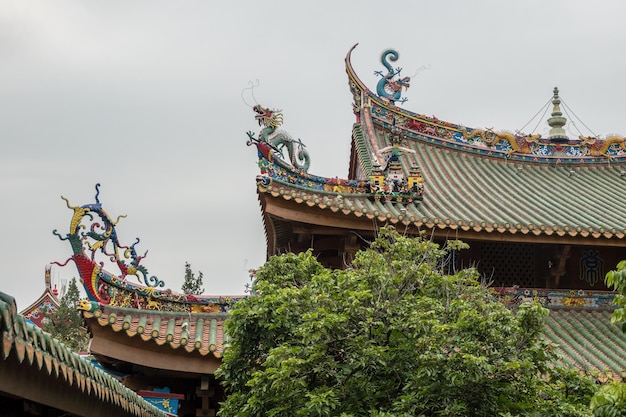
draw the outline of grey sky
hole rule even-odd
[[[284,129],[304,141],[312,157],[312,174],[346,177],[351,127],[354,119],[343,60],[351,45],[359,43],[352,60],[362,79],[374,90],[381,50],[396,47],[406,76],[425,64],[432,67],[412,79],[405,108],[476,128],[519,129],[549,100],[554,86],[559,86],[564,101],[596,134],[626,133],[624,110],[626,60],[625,2],[601,0],[592,5],[587,1],[334,1],[299,2],[257,1],[57,1],[1,0],[0,5],[0,232],[0,290],[16,296],[21,310],[42,293],[44,267],[51,261],[64,261],[72,254],[69,245],[52,236],[52,229],[67,233],[71,212],[60,198],[63,194],[74,206],[93,202],[95,182],[102,183],[100,199],[110,216],[127,215],[116,228],[123,244],[140,237],[139,252],[150,251],[143,264],[175,291],[181,288],[185,260],[204,273],[207,294],[242,294],[248,279],[247,270],[264,262],[265,238],[255,189],[256,151],[245,146],[247,130],[259,131],[251,111],[239,96],[250,80],[260,79],[255,95],[260,104],[284,110]],[[53,276],[58,280],[78,276],[73,264],[63,268],[53,267]]]

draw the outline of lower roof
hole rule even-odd
[[[227,342],[222,325],[228,314],[224,313],[205,314],[201,313],[178,313],[101,305],[95,302],[83,302],[91,307],[82,312],[92,336],[90,351],[100,361],[121,372],[134,372],[133,368],[150,368],[156,370],[161,374],[186,377],[211,374],[221,365],[221,358]]]
[[[165,413],[161,411],[114,378],[74,352],[39,328],[26,322],[23,316],[18,315],[14,298],[0,292],[0,391],[68,412],[73,415],[94,416],[114,415],[121,416],[156,417],[166,417]]]
[[[203,357],[209,355],[221,359],[227,340],[224,333],[223,324],[228,315],[227,313],[203,314],[199,313],[189,314],[157,311],[141,309],[117,307],[90,302],[90,309],[83,311],[83,316],[91,326],[107,327],[116,332],[123,332],[128,336],[156,346],[164,346],[172,350],[180,349],[188,353],[196,352]]]
[[[526,288],[500,288],[496,290],[498,300],[506,305],[514,308],[522,302],[537,301],[549,310],[549,314],[545,321],[543,336],[556,345],[560,363],[598,377],[602,380],[621,380],[626,378],[626,337],[619,327],[611,323],[611,317],[616,307],[614,303],[615,293],[606,291],[527,289]]]
[[[544,330],[544,336],[552,342],[558,345],[562,363],[584,371],[598,374],[610,372],[610,379],[623,379],[626,374],[626,338],[619,328],[611,323],[612,310],[589,310],[555,309],[550,311]]]

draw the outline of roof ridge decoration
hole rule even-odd
[[[256,179],[260,190],[272,192],[274,188],[273,182],[291,185],[307,190],[338,195],[364,195],[376,201],[396,202],[405,204],[421,200],[424,193],[424,181],[417,166],[412,166],[408,173],[404,172],[401,161],[402,157],[414,151],[401,146],[402,138],[399,134],[390,140],[394,144],[382,150],[385,156],[385,167],[375,166],[367,180],[355,180],[321,177],[308,174],[308,154],[300,141],[287,140],[285,134],[276,132],[276,128],[282,124],[282,115],[281,110],[269,109],[257,104],[253,109],[257,121],[262,128],[257,139],[252,131],[247,131],[247,146],[257,146],[258,163],[261,173]],[[280,148],[291,143],[292,147],[288,147],[291,164],[280,157],[276,157],[277,153],[282,156]],[[298,157],[305,161],[302,165],[294,159],[293,142],[298,144]]]
[[[580,136],[574,140],[558,134],[557,141],[550,137],[542,138],[540,134],[517,132],[497,131],[492,128],[473,128],[441,120],[436,117],[417,113],[395,106],[396,101],[405,102],[397,93],[403,88],[408,88],[408,80],[403,81],[393,80],[393,76],[398,76],[401,68],[393,69],[385,59],[397,60],[397,52],[392,49],[383,52],[383,64],[389,71],[384,77],[380,71],[375,73],[383,78],[377,84],[376,93],[372,92],[358,77],[351,64],[351,54],[358,44],[350,49],[345,59],[350,89],[353,95],[353,109],[358,122],[368,123],[367,119],[371,119],[372,127],[388,130],[394,126],[409,140],[487,156],[527,162],[550,163],[605,163],[607,159],[613,162],[626,162],[626,139],[618,135],[610,135],[604,138]],[[567,121],[560,115],[558,89],[553,92],[555,110],[552,115],[552,124]]]
[[[493,290],[498,301],[508,306],[518,305],[524,302],[538,302],[547,308],[552,309],[604,310],[615,310],[617,307],[614,301],[616,295],[613,291],[593,290],[573,290],[551,289],[521,288],[517,286],[511,287],[494,287]]]
[[[72,206],[67,198],[61,197],[73,212],[68,233],[64,237],[56,229],[52,232],[62,241],[69,241],[74,254],[63,263],[51,262],[62,267],[73,261],[76,265],[86,292],[89,299],[100,304],[138,309],[192,313],[210,313],[227,312],[239,297],[210,297],[179,293],[166,289],[163,281],[154,276],[149,276],[147,268],[139,263],[147,256],[147,251],[142,255],[138,255],[135,247],[141,241],[138,237],[132,245],[122,245],[118,238],[116,226],[125,215],[119,215],[115,221],[107,214],[99,200],[100,184],[96,184],[96,202],[79,206]],[[105,270],[105,266],[119,269],[119,276]],[[128,280],[134,276],[138,283]]]
[[[399,53],[393,49],[386,49],[381,55],[381,62],[387,70],[387,74],[383,75],[382,71],[375,71],[374,74],[381,77],[377,85],[377,94],[382,98],[386,98],[392,105],[397,101],[403,103],[407,101],[407,97],[401,97],[402,89],[408,89],[410,86],[410,77],[399,77],[402,70],[402,67],[393,68],[389,61],[397,61],[399,57]]]
[[[295,140],[287,132],[276,129],[283,124],[283,115],[281,110],[265,108],[258,104],[253,107],[253,111],[256,113],[255,118],[261,128],[258,139],[254,138],[253,132],[247,132],[250,141],[255,142],[260,142],[269,145],[284,161],[283,149],[287,149],[288,155],[288,160],[293,167],[306,173],[310,166],[310,157],[304,145],[300,139]]]
[[[551,116],[547,121],[548,124],[551,128],[549,134],[549,138],[551,142],[556,143],[568,143],[569,139],[563,127],[567,123],[567,119],[563,116],[560,107],[561,101],[559,95],[559,91],[557,87],[554,87],[553,92],[553,100],[552,98],[553,109]]]

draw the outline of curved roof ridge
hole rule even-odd
[[[59,383],[79,391],[84,395],[94,394],[98,401],[111,407],[121,408],[125,415],[147,417],[166,417],[167,414],[163,412],[117,380],[71,350],[48,333],[34,325],[26,322],[23,316],[17,314],[15,299],[7,294],[0,292],[0,333],[2,337],[0,361],[15,361],[20,368],[31,369],[37,368],[37,372],[43,376],[55,376]],[[9,375],[0,375],[0,380],[8,380],[13,378]],[[73,407],[73,403],[69,401],[63,403],[68,407]],[[67,389],[67,396],[71,396],[71,392]]]
[[[519,132],[511,133],[505,130],[497,131],[490,128],[472,128],[416,113],[401,107],[396,106],[395,101],[386,94],[382,96],[370,90],[358,77],[351,63],[351,54],[358,44],[350,49],[345,60],[350,89],[353,95],[353,109],[358,121],[369,127],[371,123],[386,130],[393,128],[398,130],[407,139],[449,148],[456,152],[467,152],[526,163],[594,164],[603,163],[609,160],[614,163],[626,164],[626,138],[615,135],[604,138],[583,136],[572,140],[553,131],[549,137],[543,138],[540,134],[532,135]],[[554,126],[564,124],[564,118],[559,117],[558,105],[554,104],[556,109],[550,121]],[[389,81],[395,89],[404,87],[402,80]],[[388,76],[397,76],[397,72]]]

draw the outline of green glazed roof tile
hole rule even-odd
[[[65,384],[69,387],[74,386],[87,394],[93,391],[97,392],[101,401],[118,405],[135,416],[150,417],[166,417],[166,414],[161,411],[115,379],[79,356],[47,333],[26,322],[17,312],[14,299],[6,294],[0,292],[0,329],[2,348],[4,354],[0,360],[15,360],[24,366],[30,366],[34,361],[38,370],[49,375],[54,375],[58,377],[61,384]],[[5,377],[0,374],[0,378]]]
[[[105,305],[101,305],[94,311],[83,311],[83,315],[89,324],[104,327],[110,327],[115,331],[124,327],[129,338],[140,334],[141,340],[162,345],[166,343],[174,350],[182,346],[186,352],[198,351],[203,356],[210,354],[218,358],[222,355],[224,348],[224,334],[222,324],[228,315],[227,313],[195,313],[191,314],[150,310],[142,310]]]
[[[544,334],[547,339],[558,345],[562,356],[562,361],[566,364],[582,370],[610,371],[619,376],[626,368],[626,337],[617,326],[612,325],[610,321],[612,310],[597,310],[555,309],[550,311],[545,327]]]

